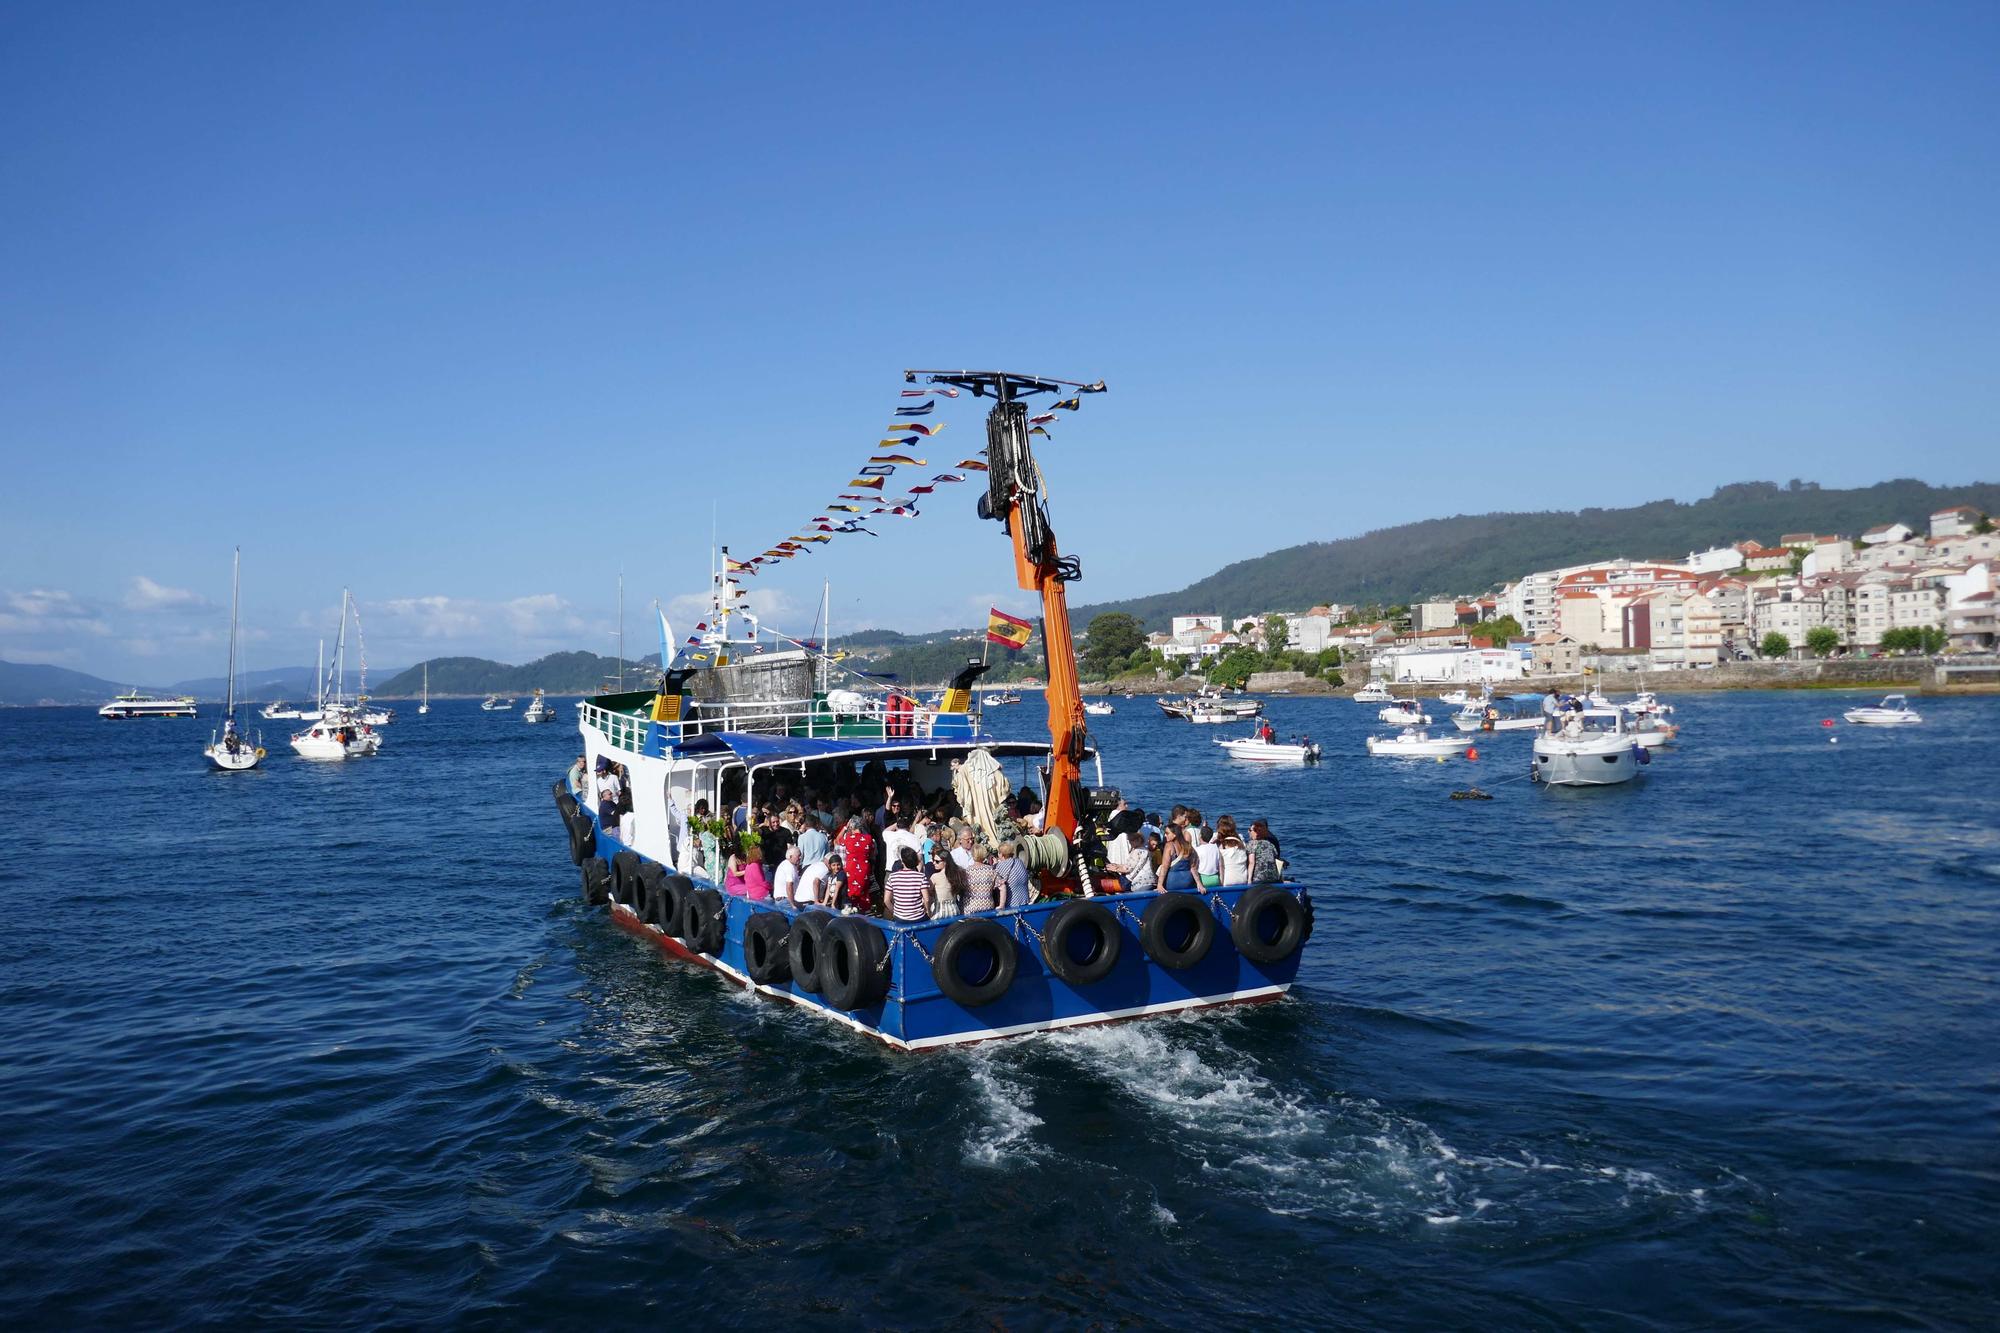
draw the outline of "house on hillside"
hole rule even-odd
[[[1908,526],[1898,522],[1892,522],[1875,526],[1862,533],[1860,539],[1861,544],[1868,546],[1878,546],[1890,543],[1905,542],[1915,535]]]
[[[1933,540],[1937,539],[1970,535],[1974,532],[1982,516],[1979,511],[1969,505],[1958,505],[1932,513],[1929,520],[1929,535]]]

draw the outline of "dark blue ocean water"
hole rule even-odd
[[[1137,801],[1267,817],[1314,888],[1319,926],[1293,997],[1258,1009],[1022,1040],[965,1052],[904,1057],[663,958],[580,906],[548,785],[578,748],[574,732],[453,701],[395,723],[379,759],[313,767],[282,748],[255,774],[208,774],[197,755],[211,722],[102,723],[86,710],[0,711],[0,1320],[46,1326],[197,1322],[644,1324],[1355,1326],[1992,1324],[2000,1281],[2000,1008],[2000,700],[1922,700],[1926,725],[1898,733],[1818,726],[1851,696],[1737,693],[1677,699],[1686,739],[1633,788],[1566,794],[1526,786],[1526,737],[1491,740],[1480,764],[1412,764],[1359,757],[1370,709],[1342,701],[1272,700],[1279,729],[1308,728],[1330,751],[1318,771],[1239,770],[1142,700],[1097,723],[1110,777]],[[1036,701],[993,716],[1016,735],[1040,720]],[[1498,800],[1447,801],[1475,775]]]

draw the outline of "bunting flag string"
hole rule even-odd
[[[859,489],[867,488],[880,490],[884,484],[884,476],[873,476],[850,480],[849,485]]]
[[[869,461],[873,464],[880,464],[918,466],[926,466],[927,460],[916,458],[903,454],[885,454],[871,457]]]
[[[1052,404],[1055,409],[1074,411],[1080,410],[1081,401],[1080,397],[1071,397]]]
[[[927,437],[936,435],[946,428],[948,422],[927,423],[915,422],[909,422],[900,424],[892,424],[884,429],[888,431],[910,431]]]
[[[958,468],[983,472],[989,471],[989,466],[987,462],[975,458],[961,460],[953,466]]]
[[[930,415],[934,410],[936,405],[934,400],[928,400],[921,404],[895,408],[894,415],[909,417]]]

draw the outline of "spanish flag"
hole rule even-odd
[[[747,571],[751,569],[751,565],[745,562],[725,557],[725,565],[727,572],[734,573]]]
[[[987,640],[1012,649],[1020,649],[1026,647],[1032,637],[1033,627],[1030,621],[1012,616],[994,608],[990,610]]]

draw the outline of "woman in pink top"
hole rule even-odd
[[[744,842],[730,857],[725,874],[725,888],[728,893],[752,900],[768,900],[771,896],[771,887],[761,861],[761,847],[757,841]]]

